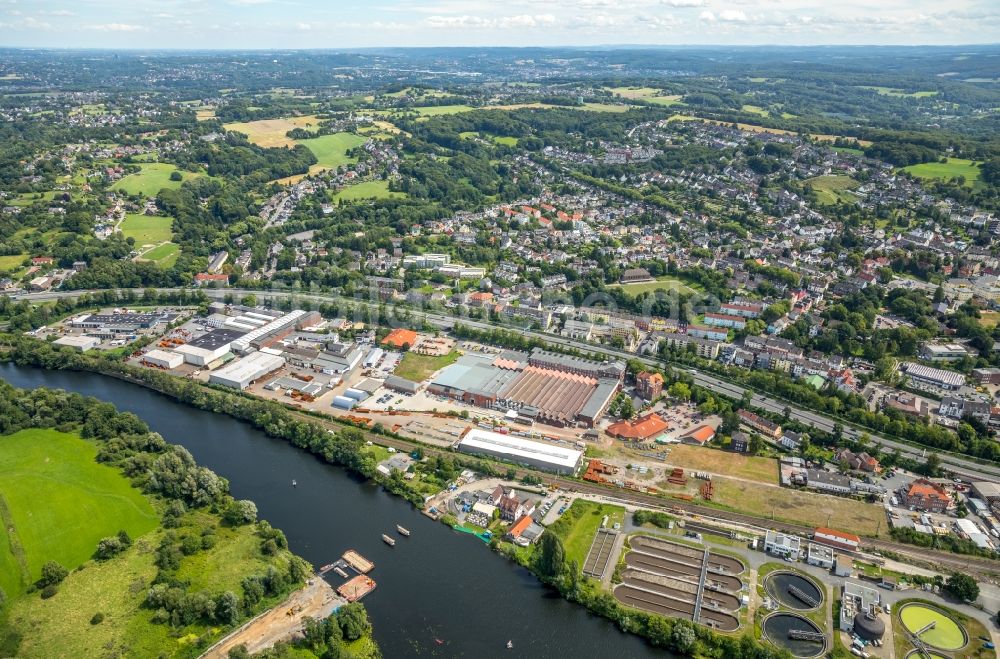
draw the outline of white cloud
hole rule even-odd
[[[663,4],[673,7],[682,8],[690,8],[707,6],[709,4],[708,0],[662,0]]]
[[[710,22],[715,21],[715,17],[713,13],[708,10],[704,10],[699,15],[699,19],[703,21]]]
[[[137,32],[144,31],[148,28],[140,25],[121,23],[107,23],[103,24],[86,25],[86,29],[107,32]]]
[[[312,30],[312,25],[308,23],[305,23],[301,22],[296,25],[296,29],[300,31],[308,31]]]
[[[76,13],[69,10],[63,9],[61,10],[53,10],[41,11],[37,13],[48,16],[58,16],[62,17],[75,16]]]
[[[736,10],[730,9],[721,11],[718,15],[718,20],[725,22],[743,22],[747,21],[747,16],[743,10]]]
[[[487,17],[467,15],[453,16],[436,15],[427,17],[424,24],[436,29],[534,29],[554,26],[557,22],[555,16],[550,14],[534,15],[523,14],[514,16],[494,17]]]

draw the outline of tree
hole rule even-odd
[[[241,300],[241,304],[244,306],[253,307],[257,306],[257,298],[254,294],[249,294],[244,296]]]
[[[371,625],[368,619],[366,611],[360,603],[355,602],[347,604],[340,608],[336,614],[337,620],[339,625],[344,639],[348,641],[354,641],[370,632]]]
[[[688,401],[691,396],[691,390],[689,384],[682,382],[674,382],[668,389],[668,394],[674,398],[683,401]]]
[[[255,523],[257,516],[257,508],[253,501],[247,500],[238,500],[233,502],[228,505],[223,515],[223,519],[229,524],[236,526]]]
[[[964,602],[973,602],[979,597],[980,589],[974,578],[966,574],[956,573],[949,577],[945,584],[945,589],[954,596]]]
[[[55,561],[49,561],[42,566],[41,577],[37,583],[41,587],[58,584],[62,582],[68,574],[68,570],[59,563]]]
[[[230,591],[225,591],[216,598],[215,607],[215,615],[217,620],[224,624],[230,625],[236,622],[240,616],[240,610],[239,601],[236,595]]]
[[[757,433],[752,433],[748,445],[748,452],[752,455],[757,455],[764,449],[764,441],[761,435]]]
[[[935,452],[931,452],[927,457],[922,469],[925,476],[934,477],[938,475],[940,471],[941,461],[939,455]]]
[[[539,542],[539,549],[538,568],[543,575],[553,578],[558,577],[563,571],[565,560],[565,551],[561,541],[553,532],[546,532],[542,536]]]
[[[670,635],[672,648],[675,651],[685,656],[691,656],[697,639],[696,633],[692,624],[684,620],[676,620]]]
[[[169,176],[169,180],[173,182],[178,182],[183,180],[183,177],[180,171],[174,170]]]

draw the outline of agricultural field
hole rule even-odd
[[[759,115],[764,117],[768,117],[770,113],[765,109],[759,106],[753,105],[746,105],[746,104],[741,107],[742,111],[750,113]]]
[[[604,89],[623,98],[629,100],[641,100],[663,106],[669,106],[681,104],[682,95],[671,95],[663,94],[663,90],[647,87],[618,87]]]
[[[758,515],[810,526],[828,526],[834,528],[848,529],[860,535],[874,536],[884,525],[885,515],[882,507],[845,498],[721,477],[712,480],[715,489],[712,503],[737,512]]]
[[[595,534],[602,522],[605,515],[609,516],[608,526],[612,527],[614,523],[624,523],[625,511],[624,507],[578,499],[570,507],[559,520],[550,526],[549,530],[559,537],[564,547],[566,562],[575,561],[581,570]]]
[[[428,117],[460,113],[474,110],[477,108],[463,104],[457,104],[453,105],[425,106],[412,107],[403,109],[404,112],[415,112],[422,117]]]
[[[401,192],[390,191],[388,181],[380,180],[374,181],[366,181],[346,187],[332,196],[333,201],[351,201],[368,199],[401,198],[407,196]]]
[[[454,350],[450,353],[442,356],[431,356],[421,355],[411,352],[405,353],[394,372],[395,375],[416,382],[421,382],[437,371],[456,362],[459,354]]]
[[[263,147],[287,147],[294,146],[295,141],[287,137],[286,133],[295,128],[300,128],[314,131],[318,130],[320,119],[314,115],[303,116],[274,119],[260,120],[249,122],[237,122],[224,124],[224,129],[246,134],[250,142]]]
[[[180,254],[180,247],[176,244],[171,242],[167,242],[159,245],[142,254],[139,260],[152,261],[157,263],[160,267],[167,268],[172,267]]]
[[[906,167],[902,169],[918,178],[925,179],[938,179],[949,180],[961,176],[965,178],[965,187],[973,187],[978,182],[980,173],[979,164],[970,160],[958,158],[947,158],[945,162],[930,162]]]
[[[161,243],[170,240],[172,236],[172,227],[173,219],[168,217],[143,215],[139,214],[127,214],[125,218],[120,225],[121,232],[127,238],[133,238],[136,246]]]
[[[343,165],[353,163],[357,161],[347,155],[348,151],[364,143],[366,138],[356,134],[342,132],[296,142],[307,147],[316,157],[318,161],[310,170],[310,174],[324,169],[333,169]]]
[[[712,473],[771,484],[778,484],[779,480],[778,464],[776,459],[725,452],[714,449],[683,444],[670,445],[670,453],[666,460],[669,465],[682,467],[686,470],[707,471]]]
[[[174,189],[179,188],[183,182],[199,175],[181,170],[182,181],[170,181],[170,175],[175,171],[180,171],[173,164],[159,163],[141,164],[141,171],[137,173],[126,176],[116,183],[112,188],[130,195],[140,195],[148,197],[155,197],[162,188]]]
[[[659,277],[655,281],[630,283],[624,284],[617,283],[608,285],[609,288],[620,288],[625,292],[631,295],[636,296],[646,292],[652,292],[658,290],[662,290],[667,291],[674,290],[680,293],[689,294],[696,293],[695,289],[678,279],[669,277]]]
[[[818,201],[821,205],[831,205],[841,202],[850,203],[857,200],[851,190],[857,188],[859,184],[849,177],[838,175],[825,175],[806,180],[806,183],[810,184],[816,193]]]
[[[47,429],[30,429],[0,438],[0,497],[4,504],[5,542],[11,546],[18,565],[17,571],[0,570],[0,583],[9,596],[14,597],[22,592],[25,586],[39,578],[43,563],[53,560],[72,570],[91,558],[100,539],[125,530],[134,538],[157,528],[158,518],[150,503],[117,470],[94,461],[98,450],[95,445],[74,435]],[[79,520],[88,520],[81,526]]]

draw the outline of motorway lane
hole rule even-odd
[[[252,294],[259,300],[273,300],[291,297],[316,303],[333,302],[396,309],[393,305],[384,304],[327,294],[305,293],[290,291],[261,291],[249,289],[202,289],[208,297],[218,299],[231,295],[235,297]],[[792,419],[831,433],[836,420],[821,414],[803,409],[793,404],[754,392],[751,405],[779,415],[788,407]],[[519,333],[548,343],[596,353],[622,360],[636,359],[645,364],[660,367],[663,362],[612,348],[535,331],[517,329]],[[1000,483],[1000,466],[983,464],[952,454],[939,452],[943,467],[969,480],[985,480]],[[924,460],[925,450],[856,428],[841,421],[844,436],[855,440],[867,433],[872,442],[916,460]],[[451,316],[401,307],[399,311],[407,311],[412,319],[420,319],[443,329],[451,328],[456,321],[479,330],[496,329],[497,324],[466,318],[457,319]],[[712,391],[737,400],[742,399],[745,389],[690,367],[676,366],[692,375],[695,383]],[[100,291],[51,291],[40,293],[31,293],[15,296],[16,299],[42,301],[77,296],[83,293]],[[143,294],[143,289],[130,289],[138,295]],[[172,292],[183,289],[158,289]]]

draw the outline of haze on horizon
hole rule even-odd
[[[0,0],[0,47],[229,49],[233,48],[350,48],[404,46],[587,46],[611,44],[689,45],[842,45],[982,44],[1000,42],[1000,14],[995,0],[878,0],[845,0],[835,3],[812,0],[508,0],[501,3],[477,0],[372,0],[360,3],[337,0],[113,0]]]

